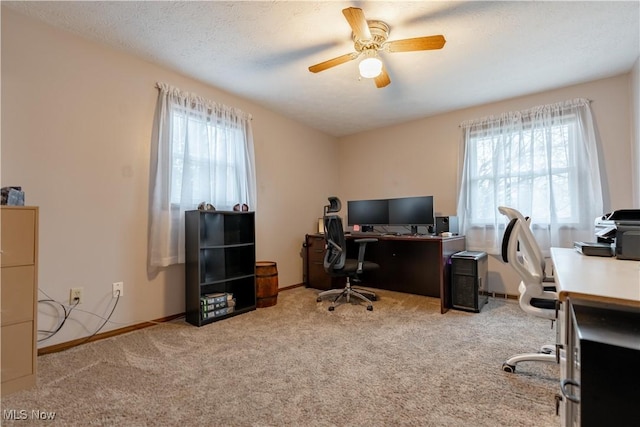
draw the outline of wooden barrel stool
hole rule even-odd
[[[257,307],[261,308],[273,306],[277,303],[278,287],[278,275],[276,262],[266,261],[258,261],[256,264],[256,285]]]

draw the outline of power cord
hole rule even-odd
[[[81,344],[83,344],[87,342],[97,334],[106,324],[110,319],[114,312],[116,307],[117,307],[120,297],[120,290],[118,290],[116,300],[113,307],[111,311],[100,327],[92,334],[88,336],[85,340],[81,341],[80,345]]]
[[[36,332],[44,334],[49,334],[49,335],[36,341],[40,342],[44,341],[52,337],[60,331],[73,311],[79,303],[78,301],[72,306],[70,306],[67,312],[67,306],[55,300],[49,298],[47,299],[38,300],[38,303],[47,303],[53,305],[58,304],[62,309],[64,313],[62,320],[57,327],[53,330],[39,330]],[[45,295],[49,296],[48,295],[42,291]]]
[[[57,304],[61,307],[64,313],[62,320],[54,330],[38,330],[38,333],[49,334],[49,335],[37,341],[41,342],[51,338],[59,332],[65,324],[71,313],[75,310],[79,303],[79,298],[74,298],[75,304],[71,306],[67,306],[64,304],[51,298],[46,292],[39,288],[39,291],[43,293],[48,298],[46,299],[38,300],[38,303],[47,303],[52,305]],[[86,342],[98,333],[109,321],[117,306],[120,296],[120,291],[117,291],[118,293],[114,306],[106,319],[94,313],[79,309],[76,311],[81,311],[98,317],[103,319],[104,321],[98,329],[86,338],[82,343]]]
[[[53,305],[57,304],[62,310],[64,313],[63,317],[58,326],[53,330],[38,330],[38,333],[49,334],[49,335],[37,341],[41,342],[51,338],[60,331],[73,311],[89,314],[103,320],[104,321],[100,327],[83,341],[80,343],[82,344],[88,341],[101,331],[107,323],[119,325],[129,325],[142,322],[156,324],[158,325],[163,324],[165,325],[170,322],[160,322],[152,320],[137,321],[131,322],[118,322],[111,320],[111,318],[120,299],[120,292],[118,289],[116,301],[108,316],[106,318],[95,313],[77,308],[79,303],[77,301],[73,306],[68,306],[52,298],[45,292],[41,289],[38,290],[48,297],[46,299],[38,300],[38,303],[46,303]],[[186,317],[184,315],[174,318],[173,320]]]

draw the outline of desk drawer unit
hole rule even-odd
[[[594,427],[607,425],[621,427],[638,425],[638,400],[637,385],[640,378],[640,310],[614,310],[602,307],[571,304],[571,324],[566,363],[572,364],[562,371],[561,391],[569,407],[564,413],[565,417],[563,425],[570,426]]]
[[[1,261],[0,276],[2,284],[1,289],[1,350],[0,361],[1,391],[3,396],[36,385],[36,327],[37,317],[36,306],[38,237],[38,207],[24,207],[4,206],[0,209],[1,241]]]
[[[307,287],[324,290],[332,289],[332,279],[326,272],[323,267],[325,248],[325,241],[323,236],[307,235],[305,241],[306,258],[305,267],[306,278],[305,283]]]

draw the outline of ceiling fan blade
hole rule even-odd
[[[377,88],[381,88],[385,87],[390,84],[390,78],[384,66],[383,67],[381,73],[376,77],[374,79]]]
[[[369,40],[372,38],[370,30],[363,12],[360,8],[349,7],[344,9],[342,11],[353,32],[359,40]]]
[[[315,73],[328,69],[347,62],[357,58],[359,54],[355,52],[351,52],[353,53],[346,54],[323,62],[313,65],[309,67],[309,71]]]
[[[385,43],[384,48],[389,52],[402,52],[411,51],[430,50],[441,49],[446,42],[444,36],[440,35],[436,35],[432,36],[428,36],[391,41]]]

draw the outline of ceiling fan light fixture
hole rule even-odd
[[[377,57],[368,57],[364,59],[359,63],[359,69],[360,75],[364,78],[374,78],[381,74],[382,68],[382,61]]]
[[[308,67],[310,72],[317,73],[358,58],[362,59],[358,65],[360,77],[374,80],[376,88],[384,88],[391,83],[389,75],[377,53],[379,52],[392,53],[442,49],[446,41],[443,35],[438,35],[418,37],[388,41],[390,28],[385,22],[377,20],[367,20],[362,9],[355,7],[346,7],[342,12],[352,31],[352,37],[354,44],[354,51]]]

